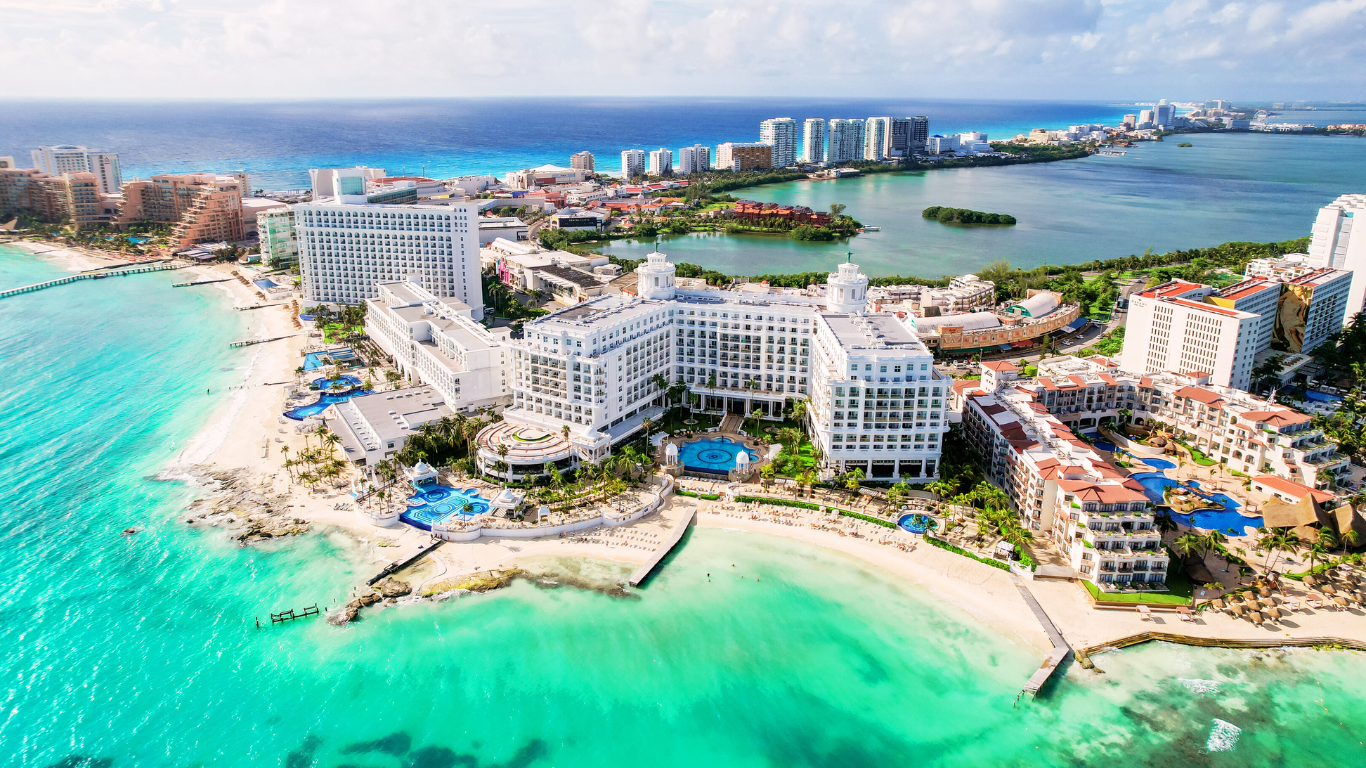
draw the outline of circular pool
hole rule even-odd
[[[916,513],[912,513],[901,516],[896,523],[901,529],[914,534],[922,534],[926,532],[937,528],[937,522],[932,518],[927,515]]]
[[[404,522],[424,530],[430,530],[432,525],[452,519],[469,520],[490,511],[490,502],[472,489],[461,489],[438,485],[427,489],[412,496],[407,499],[407,510],[399,516]]]
[[[679,458],[686,470],[717,474],[724,474],[736,467],[737,456],[742,452],[748,455],[750,463],[757,462],[758,454],[746,448],[741,444],[728,438],[713,438],[684,443],[679,448]]]

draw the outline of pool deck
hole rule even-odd
[[[751,436],[743,435],[737,432],[707,431],[703,430],[689,435],[684,435],[676,433],[660,442],[655,455],[656,463],[663,465],[665,457],[665,446],[670,443],[676,444],[681,448],[684,443],[725,438],[740,444],[759,458],[750,465],[750,473],[755,474],[768,460],[766,447],[760,445],[758,441]]]

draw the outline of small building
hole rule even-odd
[[[332,406],[338,417],[326,420],[327,427],[341,438],[341,448],[346,459],[362,467],[374,467],[378,462],[392,458],[422,425],[455,415],[439,392],[430,386],[419,386],[353,397],[349,401]]]

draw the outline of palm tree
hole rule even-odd
[[[793,420],[801,424],[808,409],[808,402],[804,397],[793,401],[790,411]]]
[[[775,477],[776,471],[772,463],[765,463],[759,472],[764,486],[767,487]]]
[[[1328,551],[1322,541],[1318,541],[1309,545],[1306,550],[1307,558],[1309,562],[1309,570],[1312,574],[1316,562],[1323,562],[1329,559]]]
[[[759,423],[762,416],[763,415],[760,409],[756,408],[751,412],[750,417],[754,422],[754,428],[752,434],[756,436],[759,434]]]
[[[1195,560],[1201,555],[1204,549],[1204,543],[1202,537],[1188,532],[1175,540],[1172,544],[1173,549],[1186,560]]]
[[[1159,512],[1154,515],[1154,524],[1161,533],[1168,533],[1178,531],[1178,524],[1167,514]]]
[[[570,433],[571,432],[570,428],[567,424],[562,426],[560,430],[565,441],[568,442]]]
[[[642,422],[642,428],[644,432],[644,436],[646,445],[649,446],[649,439],[654,423],[652,419],[647,417]]]
[[[865,472],[860,468],[856,467],[846,475],[845,482],[846,488],[853,493],[859,490],[861,481],[865,478]]]

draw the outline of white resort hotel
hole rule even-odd
[[[668,404],[664,385],[683,384],[702,412],[749,415],[757,410],[766,419],[782,419],[787,401],[809,398],[808,420],[812,438],[832,472],[862,468],[869,478],[935,479],[943,431],[946,381],[935,372],[931,354],[896,316],[865,316],[867,279],[854,264],[843,264],[830,276],[824,298],[769,289],[740,291],[678,286],[675,267],[657,251],[638,267],[638,295],[600,296],[525,324],[525,339],[512,342],[512,401],[501,422],[480,434],[478,460],[485,471],[514,479],[539,472],[546,461],[569,466],[581,460],[598,461],[640,428],[646,418],[659,418]],[[505,472],[494,472],[499,460],[508,464]]]
[[[657,251],[637,268],[637,293],[602,295],[526,323],[523,339],[511,339],[504,328],[492,333],[476,322],[473,308],[459,299],[410,281],[375,282],[368,297],[367,330],[410,381],[436,388],[453,411],[505,404],[504,420],[486,428],[478,437],[477,461],[484,472],[514,481],[543,473],[549,463],[565,469],[607,457],[612,448],[640,430],[646,418],[657,420],[679,395],[701,412],[782,419],[790,401],[809,400],[806,424],[829,472],[862,469],[868,478],[927,482],[937,478],[949,382],[935,371],[932,355],[905,323],[892,314],[866,315],[868,279],[852,262],[839,265],[822,292],[800,292],[750,284],[739,290],[679,286],[674,265]]]

